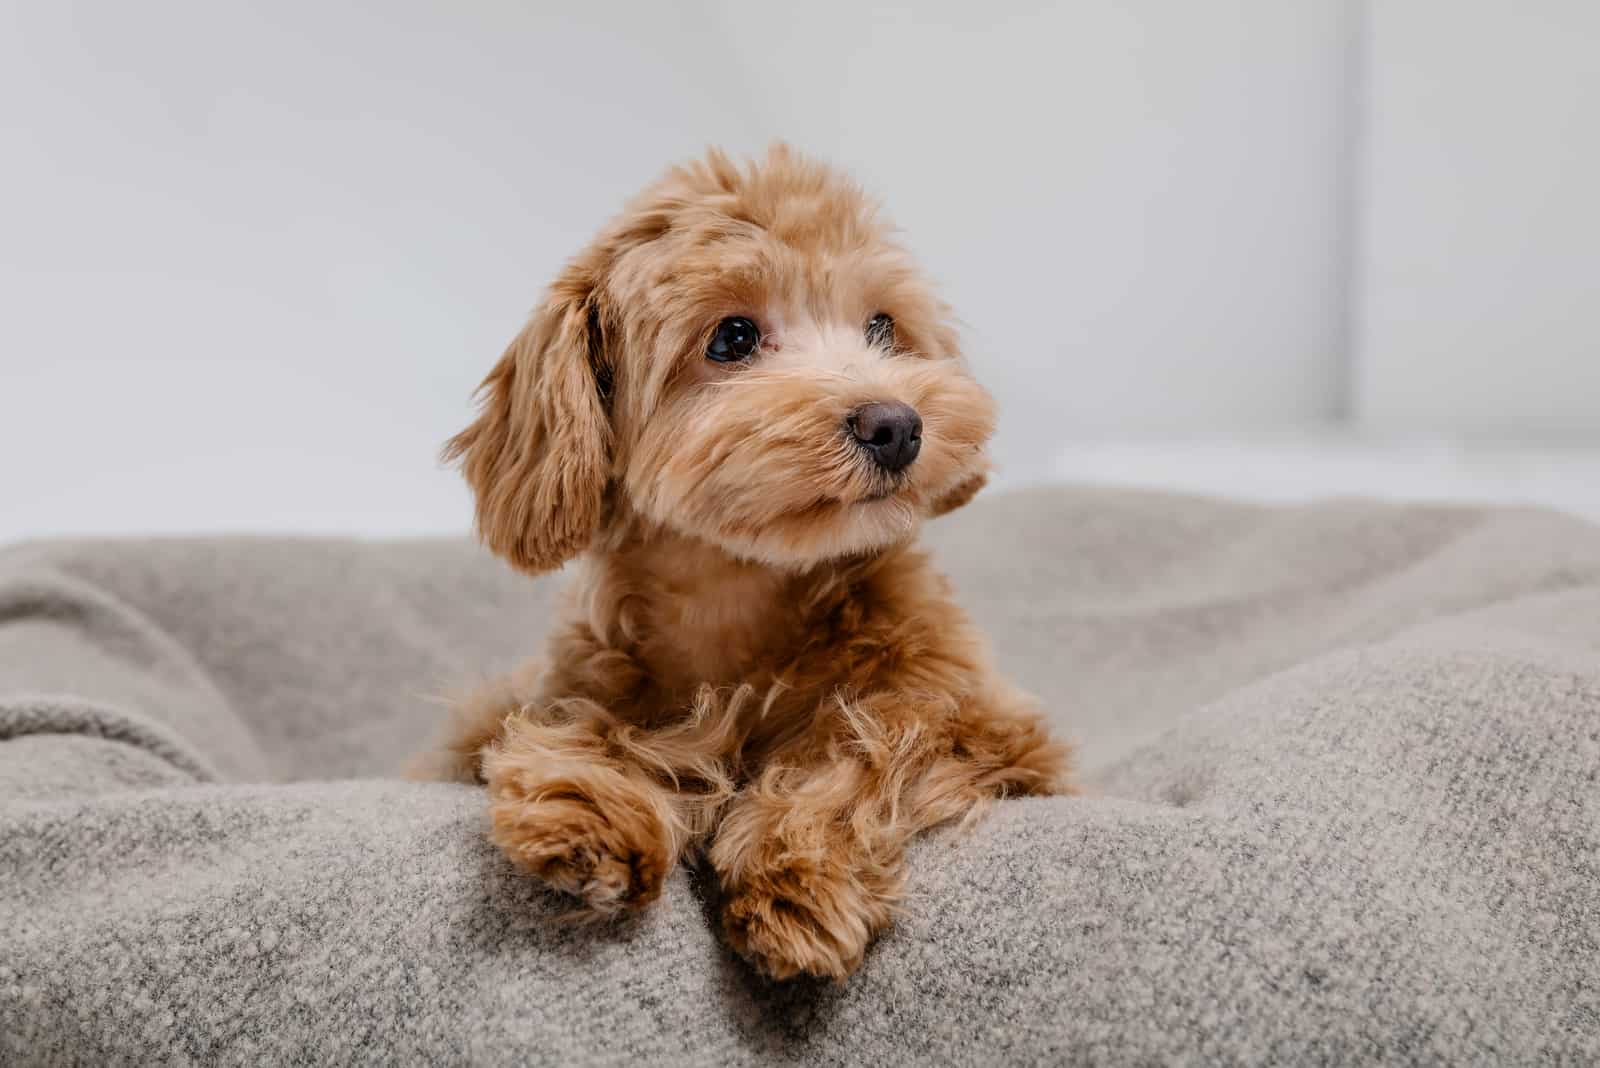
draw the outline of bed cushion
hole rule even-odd
[[[392,773],[432,729],[442,697],[536,649],[561,578],[523,579],[466,541],[375,542],[230,538],[36,543],[0,552],[0,1063],[532,1063],[577,1064],[1349,1062],[1497,1063],[1600,1058],[1600,529],[1553,513],[1344,503],[1282,509],[1115,490],[1048,489],[988,497],[930,526],[926,536],[1012,676],[1040,695],[1056,726],[1079,743],[1085,796],[1002,803],[975,831],[931,836],[914,847],[908,910],[847,984],[763,982],[716,940],[702,876],[683,868],[644,916],[620,928],[580,929],[553,922],[564,905],[512,870],[486,843],[482,794],[465,786],[400,782]]]

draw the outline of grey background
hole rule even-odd
[[[258,530],[401,533],[460,531],[469,512],[458,480],[435,465],[436,446],[467,419],[469,394],[556,268],[626,196],[667,164],[714,142],[750,152],[777,135],[846,166],[884,199],[967,324],[971,360],[1002,401],[1001,476],[1012,484],[1065,476],[1256,494],[1348,492],[1530,498],[1584,511],[1600,472],[1584,442],[1600,432],[1600,312],[1592,295],[1600,237],[1600,9],[1579,0],[1512,5],[1336,0],[1097,0],[1048,5],[818,3],[790,9],[713,0],[671,5],[613,0],[563,10],[516,3],[0,2],[0,119],[8,146],[0,178],[0,463],[13,506],[0,515],[0,538],[79,532]],[[1421,436],[1431,452],[1392,453]]]

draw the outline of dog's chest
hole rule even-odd
[[[764,581],[732,579],[711,588],[688,592],[666,591],[650,607],[650,626],[642,649],[653,677],[667,689],[692,692],[703,684],[722,686],[757,681],[757,676],[770,676],[773,665],[793,641],[794,609]]]

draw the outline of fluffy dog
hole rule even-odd
[[[738,165],[720,153],[667,172],[569,264],[481,387],[481,414],[446,447],[475,491],[478,532],[490,547],[524,572],[539,573],[583,556],[544,666],[530,666],[458,705],[447,740],[425,774],[487,784],[493,840],[516,865],[578,901],[573,916],[612,916],[651,902],[678,859],[695,848],[715,873],[726,940],[765,975],[846,977],[891,918],[902,890],[904,846],[921,830],[974,817],[989,798],[1065,790],[1067,759],[1028,699],[994,674],[983,640],[913,541],[921,521],[965,504],[985,482],[994,404],[964,368],[946,311],[861,191],[833,171],[777,146],[761,161]]]

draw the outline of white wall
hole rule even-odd
[[[1293,425],[1333,417],[1342,403],[1343,194],[1348,48],[1354,20],[1345,0],[1218,0],[1196,5],[1154,0],[1092,0],[1028,7],[947,0],[891,7],[827,0],[790,10],[718,0],[753,94],[768,105],[775,127],[843,162],[881,192],[969,325],[971,358],[1002,400],[1001,463],[1013,475],[1036,473],[1067,435]]]
[[[439,445],[468,419],[469,396],[557,268],[626,197],[670,160],[711,140],[754,141],[758,124],[717,67],[681,61],[704,52],[711,30],[663,4],[569,4],[558,14],[527,4],[374,4],[157,0],[151,3],[24,3],[0,6],[0,125],[7,137],[0,174],[0,485],[0,539],[63,531],[223,529],[410,531],[464,528],[471,514],[458,478],[435,463]]]
[[[463,487],[434,461],[439,443],[469,418],[469,394],[556,268],[627,195],[670,162],[714,142],[750,152],[777,135],[848,166],[882,197],[968,324],[970,357],[1003,404],[998,460],[1011,481],[1049,473],[1065,443],[1087,437],[1261,431],[1328,420],[1347,408],[1351,210],[1363,205],[1359,409],[1371,425],[1584,426],[1600,393],[1594,312],[1582,297],[1597,243],[1594,37],[1598,10],[1578,0],[1506,5],[1340,0],[1085,0],[1033,8],[975,3],[751,5],[715,0],[673,5],[624,0],[558,7],[511,2],[330,4],[290,0],[0,1],[0,288],[0,540],[62,532],[247,529],[396,533],[463,529],[469,513]],[[1371,7],[1372,88],[1356,109],[1361,7]],[[1357,186],[1350,151],[1364,113],[1372,122]]]
[[[1063,430],[1280,424],[1328,414],[1336,404],[1341,254],[1338,192],[1343,2],[1243,0],[1201,6],[1095,0],[1032,13],[948,1],[900,10],[832,2],[784,11],[770,5],[611,3],[550,7],[513,3],[355,5],[258,1],[102,3],[8,3],[0,36],[0,117],[12,133],[0,192],[3,394],[0,440],[7,503],[0,538],[65,531],[244,528],[397,532],[460,528],[468,516],[463,490],[433,462],[438,443],[467,419],[469,394],[554,269],[626,195],[669,162],[714,141],[751,151],[776,134],[849,165],[883,196],[970,325],[972,358],[1006,412],[998,459],[1013,478],[1043,471]]]
[[[1600,5],[1591,0],[1545,0],[1524,4],[1435,0],[1371,3],[1357,303],[1357,411],[1364,426],[1384,432],[1435,431],[1497,436],[1600,436]]]

